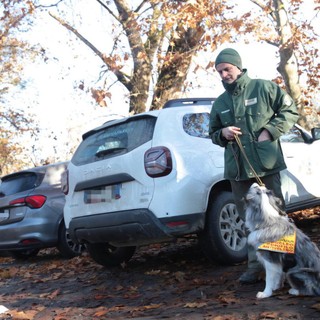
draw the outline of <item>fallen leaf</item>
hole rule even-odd
[[[99,310],[96,312],[94,314],[95,317],[99,317],[104,316],[108,313],[108,309],[104,308],[100,310]]]
[[[203,302],[189,302],[191,303],[186,303],[184,306],[184,308],[201,308],[207,306],[207,303]]]
[[[179,272],[175,272],[174,275],[175,279],[179,282],[184,282],[185,280],[185,273],[183,272],[177,271]]]
[[[312,308],[320,311],[320,303],[317,303],[311,306]]]
[[[153,270],[145,272],[146,275],[157,275],[161,273],[161,270]]]
[[[258,316],[260,316],[259,319],[279,319],[279,313],[277,312],[267,311],[262,313]]]
[[[60,289],[57,289],[50,294],[48,296],[49,299],[53,299],[58,295],[60,294]]]
[[[13,319],[18,320],[16,319],[30,320],[34,319],[35,316],[38,311],[33,310],[25,311],[10,310],[10,312],[8,313]]]
[[[147,310],[152,309],[156,309],[162,307],[162,304],[152,304],[144,306],[143,305],[143,309]]]
[[[94,297],[95,300],[103,300],[110,297],[110,295],[104,294],[96,294]]]

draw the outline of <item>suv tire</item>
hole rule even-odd
[[[223,191],[217,195],[209,206],[207,212],[206,224],[204,231],[199,234],[199,242],[206,256],[212,261],[217,261],[223,264],[237,264],[247,259],[247,251],[245,230],[244,221],[240,218],[233,200],[232,193],[227,191]]]
[[[106,267],[113,267],[118,266],[129,261],[135,252],[136,248],[135,246],[125,247],[115,247],[107,243],[95,243],[93,244],[87,244],[87,249],[89,253],[93,260],[97,262],[97,263]]]

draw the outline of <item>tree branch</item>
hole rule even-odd
[[[259,0],[250,0],[251,2],[255,4],[259,7],[265,12],[269,12],[268,13],[272,18],[274,21],[276,18],[274,12],[267,6],[261,1]]]
[[[110,9],[110,8],[101,1],[100,0],[96,0],[99,4],[105,8],[112,17],[118,21],[119,21],[119,19]]]
[[[106,55],[104,54],[99,50],[89,41],[83,36],[74,28],[71,26],[65,21],[53,14],[53,13],[49,12],[49,15],[57,21],[64,27],[70,31],[74,34],[87,46],[102,60],[115,75],[120,82],[129,90],[131,89],[131,85],[127,78],[125,74],[118,69],[114,68],[114,66],[110,64],[110,60],[106,59]]]

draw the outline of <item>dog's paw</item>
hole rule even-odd
[[[258,299],[261,299],[270,297],[272,294],[267,293],[263,292],[258,292],[256,296]]]
[[[299,290],[292,288],[289,290],[289,294],[297,296],[299,295]]]

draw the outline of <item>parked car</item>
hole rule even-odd
[[[170,100],[162,109],[108,122],[84,134],[83,140],[72,157],[67,170],[68,182],[63,186],[66,196],[64,215],[67,228],[73,241],[86,244],[91,257],[98,263],[105,266],[114,266],[130,259],[138,246],[167,241],[190,234],[197,234],[204,252],[210,259],[227,264],[238,263],[246,259],[246,242],[244,222],[239,217],[232,196],[230,183],[223,178],[224,163],[223,148],[213,144],[208,134],[209,116],[214,99],[208,98]],[[314,129],[311,135],[298,126],[283,138],[282,145],[289,169],[282,173],[284,195],[288,212],[315,206],[320,204],[320,189],[318,185],[320,178],[320,160],[316,155],[320,151],[319,129]]]
[[[0,251],[7,251],[14,257],[18,259],[23,259],[37,255],[40,249],[51,247],[57,247],[63,257],[70,258],[76,256],[81,252],[82,246],[74,243],[70,238],[65,226],[63,216],[63,209],[65,201],[65,197],[61,189],[61,174],[66,170],[67,162],[64,162],[56,164],[38,167],[13,173],[2,177],[0,187]]]

